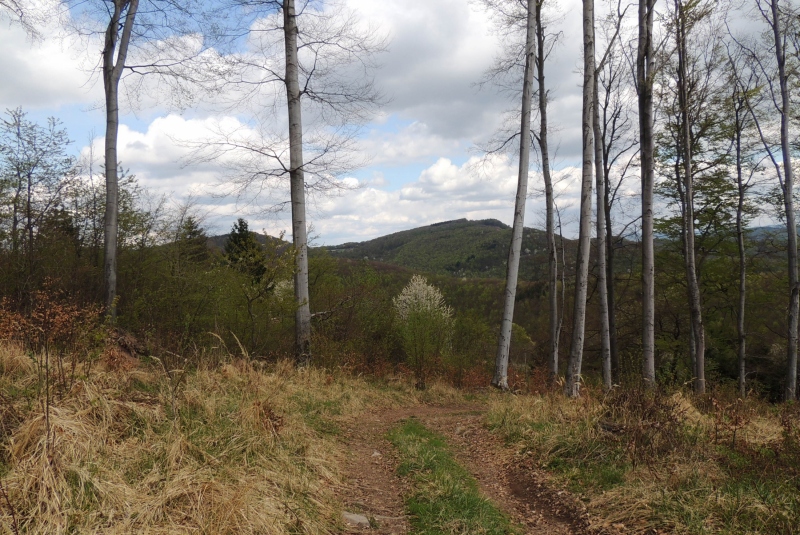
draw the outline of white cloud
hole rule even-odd
[[[457,153],[463,149],[464,144],[462,140],[447,138],[432,132],[429,126],[422,122],[414,122],[393,131],[381,130],[374,128],[367,131],[360,143],[360,149],[369,159],[371,166],[399,166],[428,161],[433,157]]]
[[[474,85],[492,64],[501,44],[492,33],[489,17],[465,0],[346,0],[359,16],[375,23],[391,37],[389,51],[381,59],[383,66],[376,74],[376,82],[392,99],[359,142],[360,151],[372,160],[359,189],[344,192],[338,197],[317,199],[311,218],[322,243],[331,243],[372,238],[387,233],[444,220],[496,218],[510,224],[517,177],[516,161],[497,155],[477,170],[475,158],[460,166],[471,144],[489,137],[501,119],[503,110],[516,105],[490,86],[478,92]],[[161,114],[144,127],[120,126],[119,162],[137,176],[141,184],[156,193],[186,197],[191,191],[213,216],[209,223],[218,225],[215,231],[228,231],[232,218],[254,207],[212,197],[219,181],[235,163],[233,154],[220,161],[186,166],[181,165],[192,150],[176,140],[199,141],[221,128],[257,138],[260,134],[235,118],[211,115],[210,107],[191,110],[193,118]],[[4,72],[4,83],[0,87],[0,105],[7,107],[25,106],[46,108],[102,102],[102,83],[87,84],[89,72],[81,67],[99,58],[99,46],[46,39],[39,45],[30,45],[21,29],[0,30],[0,72]],[[547,65],[553,147],[559,146],[557,163],[572,164],[580,153],[580,78],[576,73],[580,55],[580,12],[577,0],[563,2],[563,20],[553,24],[552,31],[563,30],[562,44],[555,49]],[[538,190],[539,176],[532,176],[526,225],[542,226],[545,200]],[[393,191],[384,190],[395,170],[422,164],[428,167],[399,186],[392,180]],[[577,205],[577,182],[573,179],[561,182],[560,206]],[[249,217],[254,228],[289,229],[288,221]],[[153,106],[165,96],[149,81],[140,105]],[[83,139],[77,125],[68,125],[74,138]],[[95,155],[102,155],[102,139],[96,139]],[[565,211],[564,221],[574,220],[574,208]],[[342,183],[349,188],[357,183],[354,178],[345,178]],[[273,119],[278,123],[285,122],[281,108]],[[80,58],[69,49],[90,51]],[[574,169],[567,168],[559,174],[572,177]]]
[[[45,108],[52,109],[71,104],[90,104],[102,98],[102,84],[92,82],[88,71],[84,69],[84,60],[79,59],[73,50],[80,45],[78,39],[73,38],[65,39],[58,38],[46,27],[43,32],[44,36],[41,41],[31,41],[23,30],[15,25],[0,29],[0,70],[4,79],[0,87],[0,107],[5,108]],[[98,61],[100,48],[97,47],[97,57]]]
[[[345,193],[339,197],[325,199],[319,202],[313,218],[315,228],[323,243],[334,244],[346,241],[361,241],[398,231],[443,221],[464,218],[475,220],[493,218],[511,224],[517,180],[517,163],[505,156],[500,155],[491,158],[478,168],[478,159],[474,157],[460,167],[444,157],[422,172],[416,180],[395,191],[387,192],[370,185]],[[559,205],[574,204],[579,196],[579,187],[575,184],[579,171],[571,168],[557,173],[556,180],[561,179]],[[541,226],[544,210],[544,197],[533,189],[526,211],[526,226]],[[573,209],[566,209],[564,220],[573,218]],[[539,175],[531,174],[532,186],[542,179]]]

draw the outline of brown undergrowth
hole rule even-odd
[[[457,397],[453,390],[435,386],[422,395],[401,384],[388,389],[339,372],[313,369],[296,370],[287,361],[260,367],[246,360],[227,357],[227,362],[214,368],[172,369],[157,359],[128,359],[122,367],[114,352],[100,356],[87,374],[80,370],[69,388],[55,393],[46,407],[42,400],[40,357],[11,342],[0,342],[0,390],[3,394],[0,433],[0,533],[190,533],[322,534],[336,532],[341,526],[341,469],[345,448],[340,434],[346,423],[369,411],[416,403],[424,396],[429,399]]]
[[[592,516],[608,527],[631,533],[794,533],[800,522],[800,456],[797,406],[775,407],[756,400],[741,400],[723,390],[697,399],[681,393],[622,390],[606,395],[587,389],[580,400],[567,400],[559,394],[496,397],[487,416],[491,426],[567,488],[581,496]]]

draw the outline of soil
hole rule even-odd
[[[405,513],[403,497],[410,492],[409,482],[397,475],[398,459],[393,447],[385,438],[387,431],[403,419],[415,417],[432,430],[445,436],[456,459],[476,478],[483,493],[529,534],[575,535],[609,533],[605,530],[592,526],[591,520],[582,503],[569,493],[552,485],[547,475],[536,467],[535,459],[517,454],[513,449],[506,446],[483,425],[483,409],[478,405],[437,406],[422,405],[367,415],[352,425],[344,435],[350,451],[347,467],[348,476],[342,498],[346,511],[363,515],[370,519],[370,527],[347,526],[346,535],[369,533],[379,535],[398,535],[410,532],[409,520]]]

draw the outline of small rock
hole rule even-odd
[[[362,515],[347,512],[343,512],[343,517],[344,521],[348,524],[359,527],[369,527],[370,523],[368,518]]]
[[[372,455],[373,459],[374,458],[382,457],[382,455],[379,451],[375,450]]]

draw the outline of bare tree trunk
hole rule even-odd
[[[690,116],[689,111],[689,86],[687,60],[687,23],[683,3],[679,0],[675,0],[676,20],[676,33],[678,60],[678,76],[677,80],[681,120],[680,143],[683,160],[684,203],[683,218],[685,233],[684,256],[690,311],[692,335],[692,342],[694,350],[694,389],[697,394],[705,394],[705,336],[702,315],[701,297],[696,268],[695,242],[693,172],[692,162],[693,154]]]
[[[573,328],[569,360],[564,389],[565,395],[575,398],[579,396],[583,349],[585,338],[585,317],[588,286],[588,272],[590,251],[593,162],[593,104],[595,71],[594,44],[594,0],[583,0],[583,33],[584,55],[583,107],[582,122],[583,154],[580,216],[574,305]]]
[[[555,237],[554,210],[554,196],[552,178],[550,170],[548,136],[547,101],[547,92],[545,82],[545,30],[542,23],[542,9],[544,0],[536,0],[535,8],[537,52],[536,58],[537,78],[538,86],[540,125],[538,140],[542,161],[542,172],[545,186],[546,206],[546,235],[548,251],[550,351],[549,354],[550,378],[551,383],[555,382],[559,373],[559,318],[558,263]]]
[[[293,241],[295,252],[295,262],[294,285],[296,305],[295,320],[295,360],[299,367],[311,364],[311,318],[309,300],[307,231],[305,207],[305,187],[304,176],[302,120],[299,80],[299,66],[297,42],[298,34],[294,0],[283,0],[283,6],[286,70],[285,81],[288,105],[290,148],[290,180],[292,215]]]
[[[654,253],[653,210],[654,175],[653,99],[653,78],[654,64],[652,36],[655,0],[639,0],[639,16],[638,25],[639,31],[636,70],[639,114],[642,199],[642,322],[643,381],[646,387],[653,387],[655,383],[655,342]]]
[[[609,175],[604,171],[604,209],[606,228],[606,278],[609,324],[609,347],[612,375],[612,383],[619,383],[620,379],[620,369],[617,339],[616,312],[616,293],[614,267],[615,263],[615,253],[614,238],[611,220],[611,201],[609,193],[610,186],[609,179]]]
[[[776,58],[778,66],[779,84],[781,96],[781,120],[780,131],[784,178],[783,192],[788,242],[788,270],[790,294],[788,322],[787,368],[785,395],[786,402],[797,398],[797,355],[798,333],[798,315],[800,311],[800,289],[798,285],[797,242],[797,229],[795,219],[793,196],[793,175],[788,127],[789,126],[790,98],[786,68],[786,58],[784,38],[785,29],[781,29],[778,0],[770,0],[770,8]]]
[[[737,241],[739,257],[739,295],[737,315],[738,361],[738,384],[740,397],[744,398],[746,394],[746,333],[745,329],[746,295],[746,264],[743,216],[744,208],[744,199],[746,188],[743,180],[742,161],[742,123],[740,103],[734,102],[735,107],[735,143],[738,201],[737,205],[736,220]]]
[[[138,0],[114,0],[114,9],[105,34],[105,43],[103,51],[103,74],[106,108],[105,161],[106,185],[106,204],[104,228],[104,245],[105,249],[104,276],[106,314],[112,319],[116,318],[118,214],[118,171],[117,144],[119,124],[119,110],[118,91],[119,83],[125,64],[133,26],[138,8]],[[119,25],[124,11],[124,24],[120,36]]]
[[[526,40],[526,58],[524,75],[520,132],[520,155],[517,192],[511,242],[508,259],[503,314],[496,358],[495,374],[492,380],[492,385],[504,390],[508,389],[507,373],[516,290],[524,225],[524,216],[527,193],[531,139],[530,130],[532,89],[533,81],[533,65],[536,48],[534,39],[535,21],[533,5],[536,0],[528,0]]]
[[[608,295],[606,263],[606,240],[605,185],[603,147],[603,138],[600,124],[598,78],[597,67],[595,65],[593,95],[593,126],[595,161],[596,201],[596,212],[597,278],[600,312],[601,356],[604,391],[610,391],[613,385],[610,340],[610,329]]]

